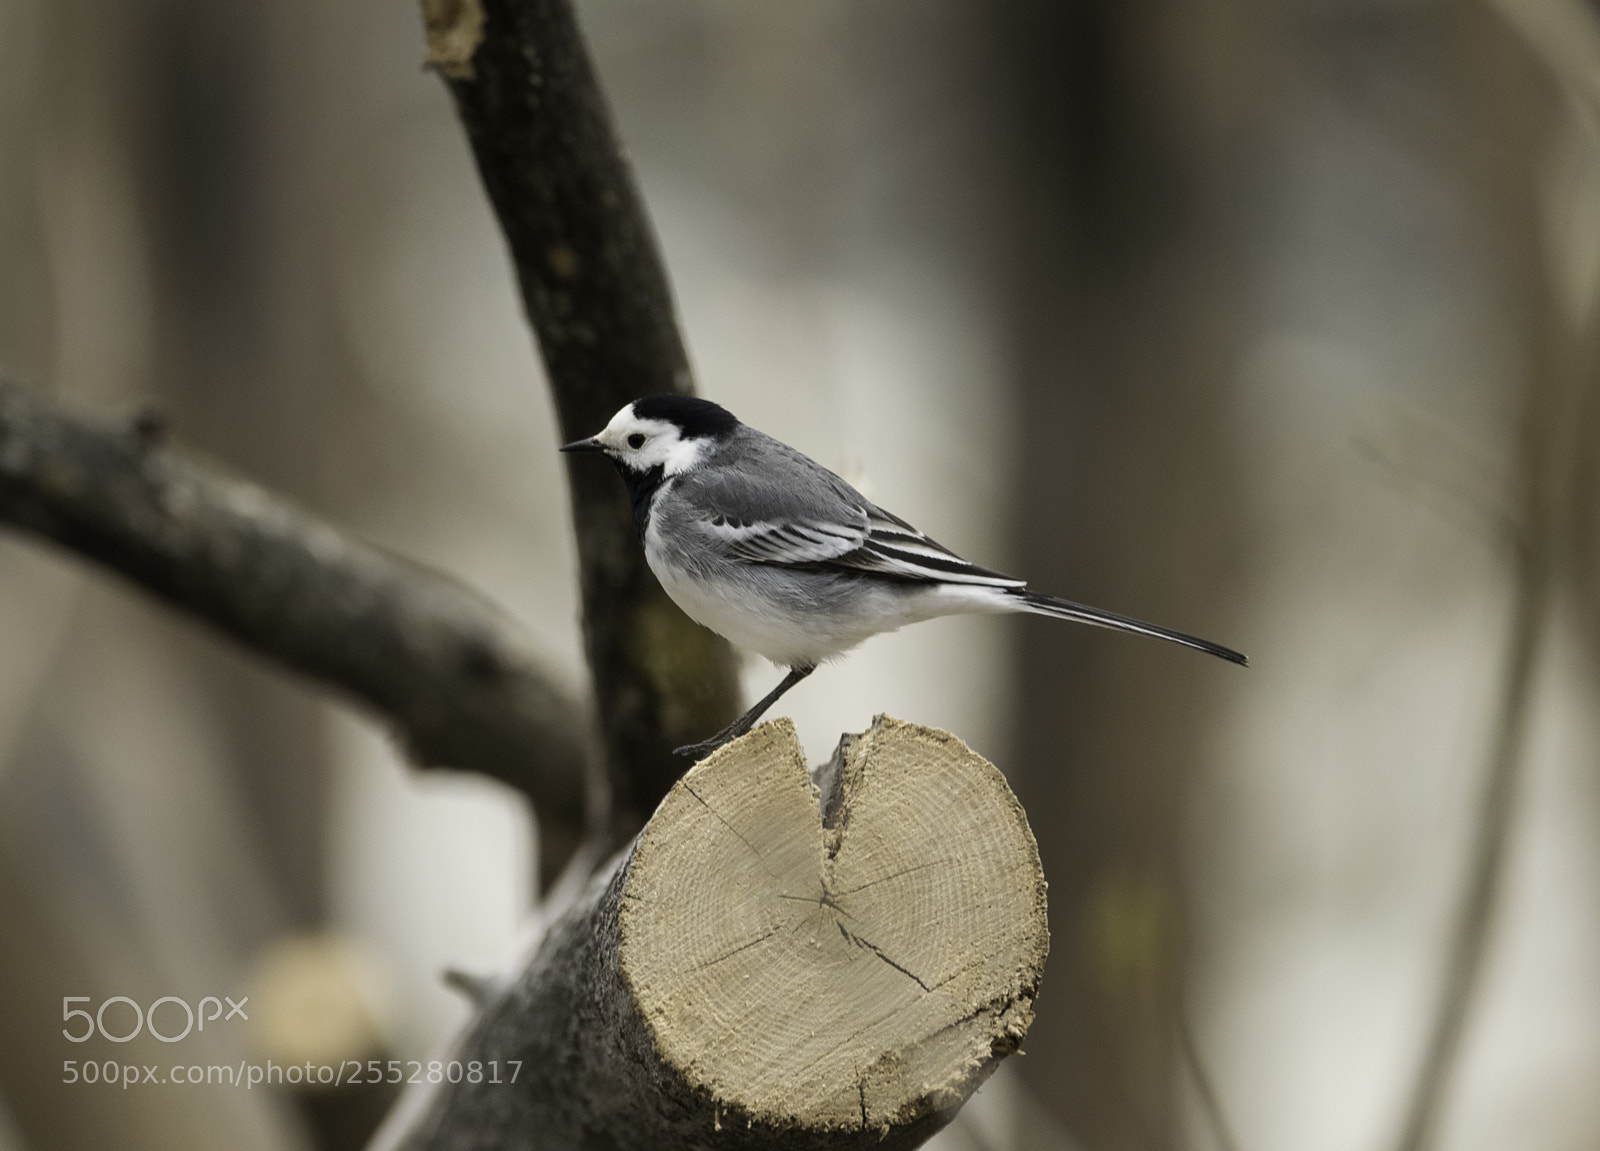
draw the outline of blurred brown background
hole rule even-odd
[[[1028,808],[1051,882],[1053,954],[1029,1043],[941,1139],[946,1149],[1138,1151],[1219,1146],[1181,1036],[1188,1030],[1242,1150],[1385,1151],[1396,1144],[1432,1017],[1497,732],[1510,730],[1517,790],[1502,897],[1436,1142],[1451,1149],[1567,1149],[1600,1145],[1600,725],[1596,715],[1594,330],[1600,269],[1600,20],[1582,0],[813,1],[591,0],[579,9],[667,254],[702,392],[812,455],[956,550],[1064,595],[1195,632],[1250,652],[1248,672],[1163,645],[1036,620],[945,620],[876,641],[785,699],[814,759],[878,711],[951,729],[1005,768]],[[572,554],[549,407],[497,233],[443,88],[427,74],[416,6],[377,0],[0,0],[0,362],[100,414],[159,406],[176,437],[380,542],[461,576],[521,616],[580,684]],[[511,954],[535,888],[526,808],[487,782],[409,774],[378,727],[57,552],[0,534],[0,1149],[357,1147],[388,1094],[62,1084],[64,1059],[235,1065],[242,1059],[422,1058],[466,1009],[437,979],[443,966],[485,971]],[[60,1000],[249,994],[264,1014],[167,1045],[62,1039]],[[1524,723],[1509,704],[1517,635],[1533,638]]]

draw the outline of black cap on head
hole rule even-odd
[[[676,394],[662,394],[644,397],[634,402],[632,411],[636,417],[669,421],[677,425],[686,438],[716,438],[726,435],[739,426],[739,420],[725,409],[713,402],[698,397]]]

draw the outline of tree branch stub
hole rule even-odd
[[[401,1145],[407,1150],[590,1148],[907,1148],[917,1146],[946,1122],[1027,1031],[1048,945],[1043,877],[1026,817],[998,771],[951,735],[882,718],[868,733],[843,741],[821,809],[789,721],[770,722],[699,763],[673,788],[625,858],[554,926],[528,969],[487,1006],[452,1059],[523,1066],[518,1084],[441,1086]]]

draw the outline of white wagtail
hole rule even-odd
[[[1242,665],[1247,657],[1215,643],[1103,610],[1034,592],[1023,581],[971,564],[867,499],[841,478],[784,443],[745,425],[722,407],[705,399],[671,394],[644,397],[623,407],[598,435],[564,445],[562,452],[602,452],[614,462],[626,484],[648,564],[672,600],[691,618],[736,644],[790,669],[776,688],[731,725],[702,743],[678,749],[679,754],[701,755],[747,732],[768,708],[825,660],[839,656],[874,635],[927,619],[956,614],[1028,612],[1166,639]]]

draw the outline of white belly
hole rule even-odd
[[[746,589],[682,577],[677,573],[654,569],[668,595],[692,619],[743,648],[756,653],[782,666],[812,665],[838,655],[876,633],[877,628],[840,629],[837,625],[819,627],[817,621],[799,618],[787,605],[776,603],[769,596],[753,600]]]
[[[728,561],[713,567],[714,574],[695,575],[666,561],[652,530],[646,538],[646,560],[671,599],[692,619],[739,646],[786,667],[814,665],[843,654],[870,637],[911,623],[944,615],[1015,610],[991,589],[969,585],[913,585],[868,579],[830,580],[808,572]]]

